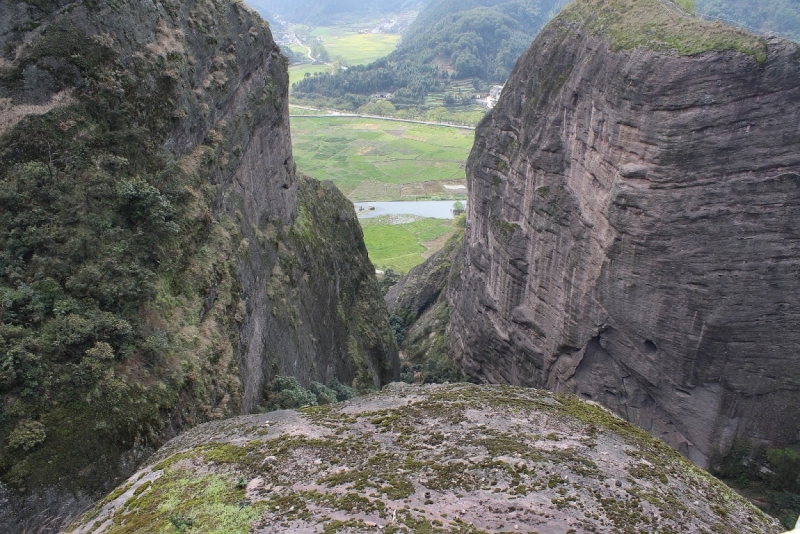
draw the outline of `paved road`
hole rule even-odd
[[[297,114],[290,114],[290,118],[366,118],[380,120],[420,124],[434,126],[439,126],[456,128],[460,129],[475,130],[475,127],[448,123],[435,122],[387,117],[373,115],[361,114],[335,113],[329,113],[313,115]],[[314,108],[299,106],[293,106],[298,108],[319,111]]]

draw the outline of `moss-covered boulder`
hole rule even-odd
[[[702,533],[757,534],[781,532],[777,523],[666,445],[601,408],[573,396],[506,386],[447,385],[415,386],[392,384],[379,393],[332,405],[240,417],[201,425],[168,443],[140,470],[69,529],[71,533],[240,532],[417,532],[642,533]]]

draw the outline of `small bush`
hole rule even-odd
[[[337,402],[337,396],[336,391],[319,382],[313,381],[309,387],[309,391],[314,394],[319,405],[330,404]]]
[[[766,448],[741,440],[736,442],[728,453],[717,456],[712,464],[712,473],[733,487],[745,490],[750,499],[767,513],[778,518],[787,530],[793,528],[800,513],[800,448],[794,446],[783,448]]]
[[[334,391],[336,394],[337,401],[342,402],[354,398],[359,395],[353,388],[343,384],[335,378],[328,382],[327,387]]]
[[[354,389],[341,383],[336,378],[325,384],[315,381],[311,383],[308,389],[304,388],[295,377],[278,375],[265,387],[265,399],[261,406],[262,411],[271,411],[285,409],[293,409],[308,406],[330,404],[347,400],[357,396]]]
[[[766,458],[775,474],[774,477],[774,484],[778,489],[796,492],[800,492],[800,450],[796,447],[789,447],[780,449],[766,449]]]
[[[32,449],[45,440],[46,436],[45,428],[43,424],[37,421],[27,420],[21,421],[10,435],[8,441],[9,448],[14,449],[21,449],[26,452]]]
[[[379,289],[384,296],[389,290],[392,287],[400,280],[401,274],[396,272],[391,268],[386,268],[383,274],[378,277]]]
[[[401,317],[395,314],[390,314],[389,319],[390,326],[392,330],[393,334],[398,345],[400,345],[404,340],[406,336],[408,328],[405,320]]]
[[[177,532],[182,532],[193,527],[195,522],[193,518],[185,516],[181,513],[171,513],[169,517],[169,521],[175,528]]]
[[[299,408],[305,406],[317,404],[316,395],[302,387],[297,378],[289,376],[283,376],[279,375],[274,378],[266,388],[264,406],[267,411]]]

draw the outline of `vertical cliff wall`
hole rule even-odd
[[[0,1],[0,401],[0,531],[23,530],[19,519],[46,510],[27,525],[53,525],[127,474],[163,440],[202,421],[251,411],[259,403],[265,383],[278,373],[296,375],[303,381],[337,379],[360,388],[377,388],[397,375],[396,349],[351,204],[333,188],[296,176],[290,145],[287,61],[273,41],[267,24],[242,3],[222,1],[24,2]]]
[[[478,128],[467,171],[470,191],[463,271],[450,288],[454,350],[467,374],[487,382],[534,386],[574,392],[603,404],[682,451],[701,466],[740,438],[755,444],[795,444],[800,438],[796,406],[800,403],[800,224],[800,47],[779,39],[762,40],[743,32],[693,18],[668,1],[577,0],[548,25],[517,64],[499,102]]]

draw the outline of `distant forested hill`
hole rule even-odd
[[[328,25],[343,17],[350,19],[354,17],[364,17],[393,14],[412,9],[420,9],[430,0],[247,0],[247,3],[255,8],[268,19],[276,15],[285,20],[292,22],[319,25]]]
[[[520,55],[542,28],[569,0],[430,0],[406,33],[399,48],[388,56],[365,66],[352,67],[346,72],[309,76],[293,85],[295,95],[301,98],[324,99],[343,108],[355,108],[365,103],[370,94],[392,92],[392,103],[401,106],[422,105],[429,93],[445,92],[450,80],[477,79],[483,83],[503,83]],[[800,0],[694,0],[697,14],[720,19],[758,32],[777,33],[800,41]],[[682,0],[681,5],[691,5],[692,0]],[[271,3],[277,0],[260,0]]]
[[[800,0],[696,0],[697,12],[705,16],[709,16],[742,26],[753,31],[778,34],[800,42]]]
[[[314,95],[331,98],[357,99],[356,95],[366,95],[377,92],[394,91],[393,101],[404,103],[421,103],[429,92],[439,91],[445,82],[451,79],[477,78],[485,82],[504,82],[519,55],[525,50],[542,27],[566,4],[568,0],[433,0],[421,13],[404,37],[401,46],[390,55],[367,66],[355,67],[339,74],[310,76],[294,85],[295,91],[301,95]]]

